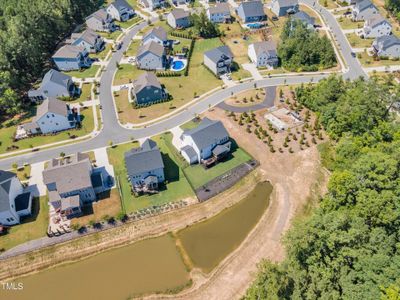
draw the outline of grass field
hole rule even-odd
[[[81,71],[78,71],[62,72],[70,76],[78,78],[91,78],[95,77],[96,74],[100,67],[99,65],[93,65],[89,68],[80,70]]]
[[[125,22],[121,22],[115,21],[116,25],[120,26],[120,27],[125,29],[130,27],[135,24],[141,21],[143,19],[139,16],[136,16],[134,17],[129,20]]]
[[[136,197],[131,194],[131,188],[127,178],[127,172],[124,163],[124,153],[134,147],[138,147],[138,143],[130,143],[116,146],[115,148],[109,148],[108,151],[110,162],[114,166],[115,170],[118,175],[122,193],[122,201],[124,209],[127,213],[136,211],[143,208],[160,205],[168,202],[172,202],[194,196],[194,194],[178,163],[175,159],[168,146],[166,145],[165,140],[171,134],[164,134],[153,138],[160,149],[165,167],[166,186],[157,194],[153,195],[144,195]]]
[[[77,103],[87,101],[91,99],[91,90],[93,86],[92,84],[88,83],[84,83],[81,88],[81,93],[79,97],[72,102]]]
[[[349,34],[346,34],[346,36],[350,44],[353,48],[367,48],[372,46],[373,40],[374,39],[364,39],[360,38],[357,34],[353,33]]]
[[[113,40],[113,41],[117,40],[117,39],[122,33],[122,31],[118,30],[115,31],[111,33],[105,32],[98,32],[98,34],[105,38],[109,40]]]
[[[90,54],[91,59],[92,58],[96,58],[100,60],[104,60],[109,52],[111,51],[112,47],[113,46],[109,43],[106,43],[105,48],[104,50],[95,54]]]
[[[113,85],[118,85],[127,84],[136,79],[140,74],[144,73],[144,71],[142,70],[137,69],[137,67],[133,65],[129,64],[121,64],[118,70],[115,75]]]
[[[393,60],[387,59],[383,60],[383,59],[378,60],[374,60],[374,58],[366,53],[364,52],[360,53],[357,53],[357,57],[362,65],[366,67],[385,66],[396,65],[400,65],[400,61],[398,60]]]
[[[47,231],[49,214],[48,216],[48,210],[47,197],[42,197],[33,199],[32,206],[32,215],[23,219],[20,225],[12,226],[7,234],[3,236],[0,236],[0,249],[7,250],[25,242],[45,236]]]
[[[140,46],[141,41],[136,39],[133,39],[130,44],[125,54],[127,56],[136,56],[137,52],[137,51]]]
[[[342,29],[346,30],[347,29],[359,29],[363,27],[364,22],[357,22],[350,20],[352,19],[344,16],[343,16],[338,19],[337,20],[340,25]]]

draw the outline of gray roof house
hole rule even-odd
[[[189,12],[179,8],[177,8],[173,10],[167,15],[167,23],[173,28],[186,28],[190,26]]]
[[[197,127],[189,130],[185,130],[180,137],[182,147],[179,150],[183,157],[191,164],[192,164],[206,160],[213,156],[218,157],[229,152],[231,147],[229,135],[221,121],[212,120],[207,118],[204,118]],[[218,148],[217,146],[223,146]]]
[[[92,53],[96,53],[101,51],[104,50],[105,43],[103,37],[102,37],[97,33],[91,29],[88,29],[81,33],[73,33],[68,41],[71,45],[78,46],[85,48],[87,52]]]
[[[315,23],[315,18],[310,16],[310,15],[303,11],[299,11],[292,15],[291,16],[292,20],[299,21],[303,23],[306,27],[310,29],[314,29]]]
[[[20,218],[31,214],[32,198],[32,194],[29,192],[25,192],[21,183],[15,173],[7,171],[0,170],[0,225],[11,226],[20,223]]]
[[[138,2],[142,7],[150,9],[152,11],[154,10],[165,6],[167,2],[166,0],[139,0]]]
[[[248,55],[251,61],[258,67],[266,67],[273,68],[278,66],[279,60],[277,55],[276,44],[271,41],[260,41],[262,42],[257,42],[249,45],[248,50]]]
[[[151,41],[155,42],[161,45],[166,46],[168,42],[167,32],[166,31],[163,27],[159,26],[155,27],[154,27],[145,33],[142,38],[142,44],[145,44],[150,42]]]
[[[116,27],[113,19],[110,14],[108,14],[106,10],[102,8],[92,14],[85,19],[87,27],[95,31],[108,32],[112,32],[116,30]]]
[[[288,14],[297,12],[299,9],[299,5],[297,0],[272,0],[271,7],[272,12],[277,16],[284,16]]]
[[[353,20],[358,21],[362,21],[370,18],[374,15],[380,14],[379,13],[379,12],[375,5],[369,0],[362,0],[364,1],[357,2],[354,6],[352,10],[352,16]]]
[[[72,98],[76,95],[80,93],[80,88],[76,87],[72,79],[72,77],[53,69],[52,69],[47,72],[43,78],[39,88],[37,89],[32,89],[28,91],[28,96],[32,102],[39,102],[43,101],[46,97],[68,97]]]
[[[152,192],[157,190],[160,183],[165,182],[164,169],[164,165],[161,153],[156,143],[150,139],[146,139],[140,147],[134,148],[125,153],[125,164],[129,179],[132,185],[132,189],[136,192]]]
[[[95,187],[92,182],[93,168],[90,160],[88,154],[78,153],[68,158],[52,159],[47,167],[43,172],[43,181],[49,192],[49,197],[50,203],[56,210],[60,209],[62,214],[67,218],[71,218],[81,214],[81,207],[83,203],[89,203],[96,200]]]
[[[132,96],[135,102],[140,105],[143,104],[148,104],[165,100],[168,96],[164,89],[158,80],[155,74],[150,72],[146,72],[142,74],[136,79],[132,83]]]
[[[85,47],[80,46],[68,45],[64,45],[56,51],[56,52],[52,57],[53,60],[58,69],[64,71],[78,70],[82,68],[86,68],[90,67],[92,62],[89,56],[88,52]]]
[[[388,35],[390,36],[383,36],[376,38],[374,42],[373,43],[372,47],[375,54],[381,57],[396,58],[400,58],[400,39],[397,37],[393,35]]]
[[[241,2],[238,8],[237,9],[237,13],[243,23],[256,22],[263,21],[267,19],[267,17],[264,11],[264,7],[262,2],[258,0],[254,1],[251,1]]]
[[[111,16],[114,20],[117,20],[123,22],[127,21],[135,15],[135,11],[134,11],[133,7],[124,0],[116,0],[110,4],[106,9],[106,10]]]
[[[363,30],[361,35],[365,38],[376,38],[382,36],[390,35],[392,32],[392,25],[383,17],[379,14],[375,15],[371,16],[373,17],[367,19],[364,24]]]
[[[218,3],[214,6],[210,6],[207,10],[207,15],[210,21],[214,23],[226,23],[231,22],[231,20],[230,7],[228,3]]]
[[[166,63],[166,51],[164,47],[156,42],[150,40],[149,42],[139,47],[136,57],[136,63],[139,69],[150,70],[160,70],[165,69]]]
[[[233,60],[233,55],[231,51],[228,46],[221,46],[205,52],[204,55],[204,65],[217,76],[219,77],[224,74],[230,73]]]

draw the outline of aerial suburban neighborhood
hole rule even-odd
[[[82,0],[6,0],[0,4],[0,299],[141,299],[145,298],[214,299],[400,299],[399,245],[400,215],[399,179],[400,107],[400,3],[396,0],[104,0],[100,1]]]

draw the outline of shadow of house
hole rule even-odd
[[[165,180],[168,182],[172,182],[179,181],[180,177],[179,171],[179,167],[175,162],[169,155],[165,153],[161,153],[162,157],[165,167]]]
[[[38,197],[34,197],[32,198],[31,215],[21,217],[20,222],[20,224],[24,224],[32,222],[35,222],[40,212],[41,207],[40,198]]]

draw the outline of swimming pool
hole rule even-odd
[[[178,59],[174,58],[173,62],[171,64],[171,70],[175,71],[179,71],[183,70],[186,66],[186,60]]]

